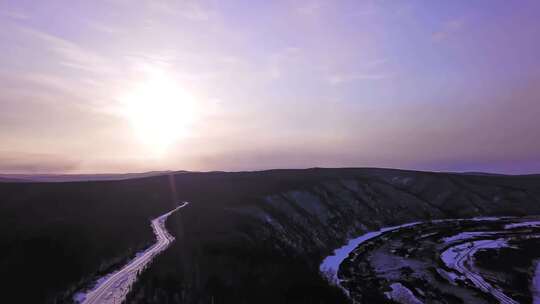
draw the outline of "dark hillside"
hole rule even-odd
[[[0,269],[4,282],[5,292],[3,298],[6,303],[30,303],[51,302],[62,299],[82,283],[91,281],[93,274],[106,271],[116,263],[121,262],[138,250],[153,242],[154,237],[149,224],[149,219],[172,208],[172,203],[167,177],[152,178],[110,182],[60,183],[0,183],[0,239],[2,246],[0,253]]]
[[[129,303],[248,303],[338,303],[346,301],[340,291],[326,283],[319,273],[318,266],[324,256],[353,236],[382,226],[432,218],[540,214],[540,176],[467,175],[382,169],[315,169],[302,170],[273,170],[257,172],[236,172],[180,173],[175,175],[178,200],[192,202],[189,206],[170,216],[167,227],[178,240],[144,272],[129,297]],[[92,281],[92,276],[127,258],[153,240],[149,219],[172,208],[173,204],[168,178],[164,176],[133,180],[71,183],[0,183],[0,237],[5,249],[0,254],[0,268],[4,277],[10,277],[7,299],[23,299],[30,303],[51,302],[55,299],[66,299],[77,287]]]
[[[190,173],[175,177],[180,198],[193,202],[187,209],[171,217],[169,227],[179,239],[171,248],[156,260],[154,265],[145,273],[130,296],[129,303],[277,303],[338,303],[346,301],[337,289],[328,286],[317,269],[323,257],[351,236],[382,226],[432,218],[457,217],[471,217],[483,215],[523,215],[540,213],[540,178],[533,176],[481,176],[379,169],[311,169],[307,170],[275,170],[260,172],[220,173]]]

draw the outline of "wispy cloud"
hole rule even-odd
[[[66,172],[74,170],[78,167],[79,163],[77,160],[68,158],[64,155],[51,154],[47,153],[33,153],[0,151],[0,172],[5,173],[51,173]]]
[[[272,54],[269,58],[268,76],[272,79],[277,79],[281,77],[284,70],[290,69],[290,64],[298,59],[301,52],[301,48],[290,46]]]
[[[433,33],[432,37],[434,41],[438,42],[446,40],[453,35],[457,33],[462,30],[465,24],[465,23],[464,19],[458,18],[460,19],[455,19],[447,21],[448,22],[443,23],[442,28],[442,29],[434,33]]]
[[[323,7],[323,4],[319,1],[307,1],[309,2],[304,2],[299,4],[296,8],[296,12],[302,15],[309,16],[314,16],[318,15]]]
[[[35,42],[36,45],[43,45],[49,50],[55,53],[59,58],[59,63],[65,66],[90,72],[102,73],[110,71],[106,60],[101,56],[92,51],[80,46],[75,43],[47,33],[30,28],[23,27],[19,27],[18,30]]]
[[[388,78],[392,76],[391,74],[369,73],[364,74],[358,73],[353,73],[351,74],[336,74],[328,76],[327,81],[332,85],[338,85],[355,81],[366,80],[380,80]]]
[[[68,82],[65,78],[49,74],[29,73],[22,73],[17,77],[21,80],[27,83],[40,87],[68,92],[74,89],[72,83]]]
[[[9,76],[0,76],[9,80],[10,91],[3,94],[13,98],[21,100],[30,99],[34,102],[40,102],[50,104],[67,104],[92,111],[98,109],[111,101],[112,92],[122,85],[127,77],[122,65],[109,58],[105,58],[95,51],[77,43],[40,30],[28,27],[13,26],[8,29],[19,36],[16,44],[32,52],[25,55],[28,60],[33,60],[33,56],[38,56],[42,59],[36,65],[26,65],[26,69],[20,69],[17,65],[9,66]]]
[[[379,58],[381,59],[377,59],[370,61],[369,61],[365,63],[365,67],[369,69],[370,68],[375,68],[385,64],[389,62],[390,60],[387,58]]]
[[[197,21],[207,21],[218,14],[213,10],[202,6],[200,2],[196,1],[147,1],[147,6],[152,10],[158,13],[165,14],[170,14],[179,16],[190,20]]]
[[[386,71],[389,69],[384,67],[389,61],[386,57],[365,62],[359,67],[357,71],[349,72],[335,71],[327,74],[327,81],[332,85],[338,85],[356,81],[369,80],[373,81],[380,80],[392,77],[393,73]]]
[[[99,22],[94,20],[88,20],[87,23],[88,27],[96,31],[107,34],[113,35],[122,34],[126,32],[124,29],[119,26],[115,25],[108,24],[103,22]]]
[[[185,5],[185,6],[181,8],[181,15],[186,18],[191,20],[202,21],[207,21],[211,19],[212,17],[216,15],[216,12],[212,10],[203,8],[201,5],[195,2],[190,2]]]
[[[21,12],[9,10],[4,10],[6,11],[0,11],[0,15],[2,15],[12,19],[21,20],[26,20],[30,18],[29,15],[26,14]]]

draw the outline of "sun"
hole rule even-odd
[[[121,109],[122,115],[128,119],[136,136],[157,155],[161,155],[175,142],[181,138],[189,135],[191,126],[196,117],[195,104],[191,95],[184,90],[171,77],[164,73],[158,72],[154,72],[144,81],[134,86],[121,100]]]

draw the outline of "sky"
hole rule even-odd
[[[475,1],[316,1],[161,1],[157,0],[59,1],[0,0],[0,173],[70,173],[137,172],[155,170],[254,170],[276,168],[339,167],[386,167],[442,171],[481,171],[516,174],[540,172],[540,1],[479,0]]]

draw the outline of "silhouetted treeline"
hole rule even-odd
[[[274,170],[258,172],[241,172],[179,173],[175,175],[178,199],[192,203],[170,217],[166,225],[177,240],[172,246],[156,259],[134,287],[127,303],[339,303],[346,300],[340,290],[327,284],[318,272],[319,262],[347,238],[347,233],[355,233],[381,225],[437,216],[450,217],[503,214],[523,215],[540,212],[540,176],[486,176],[434,173],[381,169],[309,169],[305,170]],[[74,291],[93,281],[97,276],[116,268],[136,252],[155,241],[150,226],[150,219],[171,209],[173,204],[168,176],[120,181],[62,183],[0,183],[0,273],[5,280],[3,299],[6,303],[49,303],[69,301]],[[294,190],[316,195],[328,210],[337,210],[337,216],[324,223],[316,219],[302,208],[309,208],[310,200],[299,202],[284,194]],[[286,205],[290,204],[301,223],[287,217],[287,210],[270,204],[266,199],[271,194]],[[358,190],[333,189],[332,184],[350,180]],[[284,227],[279,231],[264,219],[265,213]],[[332,235],[324,233],[326,229],[339,232]],[[323,242],[314,242],[318,235]],[[426,210],[415,210],[418,205]]]

